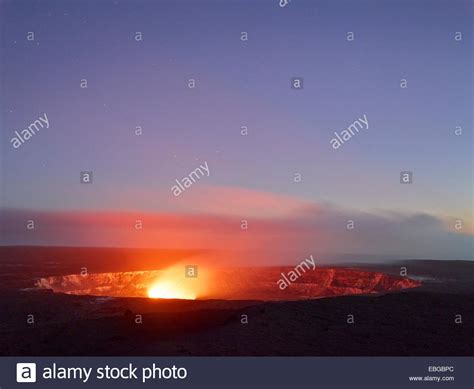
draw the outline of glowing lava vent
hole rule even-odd
[[[192,300],[196,299],[196,295],[190,290],[187,290],[178,284],[172,281],[165,280],[157,282],[150,287],[148,291],[148,296],[151,298],[174,299],[185,299]]]

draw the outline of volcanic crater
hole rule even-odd
[[[75,274],[40,278],[36,282],[36,288],[48,289],[54,292],[67,294],[118,297],[149,297],[187,299],[257,300],[266,301],[288,301],[312,299],[345,295],[377,294],[418,287],[422,283],[408,278],[391,276],[381,272],[361,270],[350,268],[320,268],[309,270],[283,290],[278,287],[278,280],[292,268],[285,267],[262,267],[211,269],[200,269],[199,278],[186,278],[182,267],[171,270],[157,270],[97,273],[83,275]],[[153,288],[163,289],[163,294],[152,295]]]

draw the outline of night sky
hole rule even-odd
[[[275,0],[243,1],[46,1],[3,1],[0,6],[2,37],[0,49],[1,90],[2,198],[4,229],[2,244],[78,245],[91,246],[198,247],[282,252],[285,248],[304,253],[331,253],[450,259],[472,259],[473,229],[472,216],[472,4],[468,1],[315,1],[293,0],[284,8]],[[206,161],[211,173],[199,179],[180,196],[174,197],[170,187]],[[334,151],[329,140],[365,114],[370,124]],[[50,123],[15,150],[11,138],[46,113]],[[93,171],[93,184],[80,184],[80,171]],[[413,171],[413,184],[400,184],[400,171]],[[295,257],[266,255],[267,261],[291,261]],[[303,89],[291,89],[291,79],[302,77]],[[24,227],[30,218],[36,221],[34,232]],[[144,220],[142,231],[134,229],[136,219]],[[249,230],[241,230],[241,220],[248,220]],[[347,230],[347,220],[354,220],[355,230]],[[354,32],[354,41],[347,40],[348,32]],[[189,79],[195,80],[195,88],[188,88]],[[462,228],[455,229],[456,220],[462,220]],[[27,40],[28,32],[34,32],[34,40]],[[455,40],[457,31],[462,33],[462,40]],[[87,80],[87,88],[81,88],[81,80]],[[295,182],[295,174],[301,174],[301,182]],[[240,134],[244,125],[249,134]]]

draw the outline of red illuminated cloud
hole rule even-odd
[[[4,232],[1,244],[14,245],[47,245],[98,246],[222,250],[229,252],[253,252],[256,258],[267,263],[288,263],[284,252],[297,251],[305,255],[309,253],[338,253],[411,256],[421,258],[465,258],[472,255],[472,236],[447,229],[443,219],[429,214],[402,214],[391,212],[365,213],[307,201],[288,196],[241,188],[208,186],[195,186],[178,198],[169,193],[142,194],[142,201],[133,202],[142,205],[141,209],[124,211],[118,209],[48,211],[28,210],[4,210]],[[135,197],[135,193],[128,192],[110,199],[110,208],[124,199]],[[35,220],[36,227],[34,232],[25,232],[25,222],[31,219]],[[349,219],[354,221],[355,228],[349,231],[346,226]],[[246,254],[234,257],[250,261],[250,256]],[[231,259],[229,253],[218,259]],[[244,220],[247,228],[241,228]]]

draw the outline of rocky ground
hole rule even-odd
[[[472,342],[474,335],[474,261],[410,261],[388,265],[356,265],[360,269],[397,275],[401,266],[406,266],[411,276],[423,281],[421,287],[388,293],[334,297],[310,300],[265,302],[259,301],[193,300],[153,300],[145,298],[113,298],[70,295],[48,291],[21,291],[19,287],[27,285],[42,272],[26,262],[21,270],[2,255],[0,299],[0,355],[284,355],[342,356],[401,355],[426,356],[449,355],[473,355]],[[32,313],[34,322],[27,323]]]

